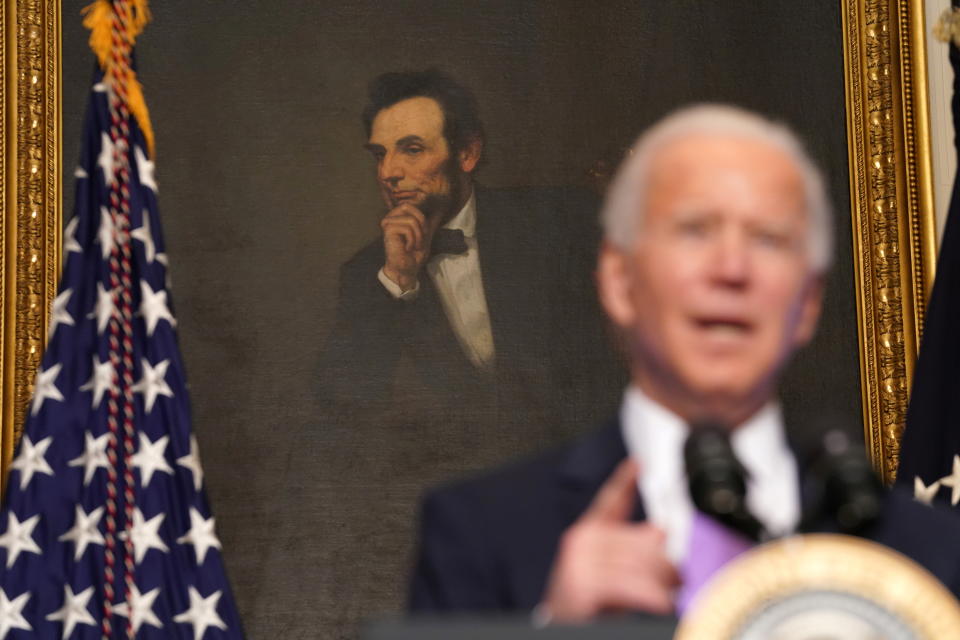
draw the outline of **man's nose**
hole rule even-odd
[[[710,266],[710,276],[713,282],[722,286],[740,288],[744,287],[749,281],[751,259],[748,240],[744,233],[733,230],[727,230],[715,239]]]
[[[378,167],[378,176],[381,181],[387,183],[394,185],[403,177],[402,166],[397,160],[395,154],[387,153],[382,159]]]

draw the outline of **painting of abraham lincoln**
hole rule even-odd
[[[849,209],[839,8],[837,2],[598,2],[511,0],[469,3],[416,0],[402,3],[254,2],[240,10],[178,0],[152,4],[153,20],[138,42],[138,66],[157,136],[157,174],[178,325],[210,496],[238,606],[250,637],[353,638],[365,620],[403,611],[419,499],[425,488],[585,433],[616,410],[625,375],[594,301],[592,260],[599,238],[596,217],[606,179],[640,130],[677,105],[698,101],[733,102],[771,115],[797,128],[826,172],[837,212]],[[788,421],[800,424],[825,404],[859,431],[860,396],[855,328],[849,220],[837,215],[838,256],[817,341],[792,368],[784,400]],[[70,167],[78,156],[82,111],[93,64],[78,14],[85,0],[62,5],[64,209],[70,211]]]

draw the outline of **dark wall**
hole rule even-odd
[[[251,638],[353,637],[361,618],[398,611],[402,605],[417,499],[424,488],[481,463],[483,452],[453,452],[413,431],[366,439],[325,424],[313,389],[314,368],[336,304],[335,280],[339,265],[375,234],[381,210],[358,116],[368,80],[385,70],[439,66],[476,90],[489,138],[482,178],[487,185],[590,184],[587,171],[601,160],[616,159],[642,129],[676,105],[702,100],[731,101],[772,115],[797,127],[824,168],[836,206],[838,256],[817,341],[792,366],[783,394],[791,426],[805,425],[827,410],[859,430],[860,402],[850,231],[839,3],[740,0],[723,2],[607,0],[599,2],[503,0],[481,2],[357,0],[346,6],[312,0],[232,3],[169,1],[152,3],[154,18],[137,47],[140,75],[156,129],[159,185],[181,344],[190,376],[195,428],[202,449],[209,492],[241,613]],[[78,156],[79,131],[92,65],[78,11],[88,0],[63,2],[63,114],[66,212],[72,207],[71,165]]]

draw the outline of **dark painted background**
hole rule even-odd
[[[741,0],[723,2],[608,0],[593,3],[502,0],[481,2],[360,0],[340,5],[312,0],[231,3],[172,0],[151,3],[154,17],[137,48],[141,77],[157,134],[158,176],[181,344],[190,376],[195,421],[210,495],[239,606],[251,638],[354,637],[361,619],[401,609],[413,532],[415,503],[423,488],[486,462],[483,451],[450,451],[450,444],[411,431],[360,436],[324,424],[314,393],[315,366],[336,302],[335,279],[339,265],[376,233],[380,206],[358,116],[369,79],[386,70],[438,65],[476,90],[489,137],[482,179],[487,185],[588,184],[586,171],[601,159],[615,158],[644,127],[676,105],[699,100],[731,101],[776,116],[799,129],[827,174],[837,211],[838,255],[819,337],[790,370],[784,396],[791,427],[804,426],[826,412],[837,414],[859,434],[860,402],[849,214],[839,3]],[[72,207],[71,167],[78,155],[79,131],[92,65],[78,11],[88,0],[63,2],[63,115],[66,212]]]

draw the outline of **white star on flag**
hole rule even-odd
[[[960,456],[955,455],[953,459],[952,471],[950,475],[941,478],[939,482],[943,485],[951,488],[951,505],[956,506],[960,500]]]
[[[134,521],[128,532],[123,532],[120,537],[124,540],[129,536],[134,546],[136,563],[140,564],[147,552],[151,549],[157,549],[163,552],[170,551],[159,535],[159,528],[162,524],[165,514],[161,513],[146,521],[138,506],[134,511]]]
[[[109,469],[111,465],[106,453],[106,448],[109,444],[110,434],[105,433],[95,439],[89,431],[85,433],[85,451],[79,456],[69,461],[68,465],[72,467],[84,466],[84,484],[85,488],[89,484],[98,468],[104,468]]]
[[[7,548],[7,556],[6,569],[12,567],[18,556],[22,552],[41,554],[41,550],[32,537],[33,531],[39,521],[40,515],[36,514],[21,523],[11,510],[8,514],[8,526],[6,531],[0,538],[0,547]]]
[[[95,408],[99,406],[105,391],[112,391],[116,389],[116,385],[114,384],[115,372],[113,365],[109,360],[105,362],[101,363],[96,353],[93,357],[92,373],[90,378],[83,386],[79,387],[79,391],[93,391],[92,398],[92,407]]]
[[[64,626],[62,636],[62,640],[69,638],[77,624],[83,624],[96,627],[96,623],[88,609],[88,603],[94,591],[94,587],[90,586],[78,594],[74,594],[70,585],[66,584],[64,588],[64,604],[60,609],[46,616],[47,621],[62,621]]]
[[[18,629],[32,632],[32,628],[21,613],[23,609],[30,597],[30,592],[25,592],[13,599],[9,600],[4,590],[0,588],[0,640],[4,640],[11,629]]]
[[[176,322],[167,305],[167,292],[161,289],[155,292],[145,280],[141,280],[142,302],[141,300],[140,312],[144,317],[146,324],[148,336],[152,336],[157,325],[161,319],[166,319],[172,326],[176,327]]]
[[[20,453],[10,466],[20,472],[20,491],[24,490],[31,480],[34,473],[42,473],[53,477],[54,473],[45,458],[46,452],[52,442],[52,437],[48,436],[34,445],[28,436],[24,435],[21,444]]]
[[[101,282],[97,282],[97,300],[95,304],[94,309],[87,317],[97,317],[97,330],[98,334],[102,333],[107,326],[110,319],[116,315],[116,308],[113,301],[113,291],[104,288]]]
[[[75,562],[80,559],[88,544],[94,544],[105,545],[104,539],[99,530],[99,522],[103,514],[104,507],[99,507],[87,514],[80,505],[75,505],[75,522],[73,527],[57,539],[61,541],[73,541],[75,545]]]
[[[198,565],[202,565],[209,548],[221,549],[221,544],[214,532],[215,522],[215,518],[204,519],[196,508],[191,507],[190,512],[191,528],[185,535],[177,539],[177,543],[182,544],[190,544],[194,545]]]
[[[38,373],[32,403],[31,415],[36,415],[39,411],[45,399],[49,398],[56,401],[63,401],[64,399],[61,393],[54,383],[63,365],[59,363],[46,370],[40,370]]]
[[[115,169],[114,162],[114,144],[107,133],[101,131],[101,150],[97,160],[97,165],[103,169],[105,181],[108,187],[114,183],[114,173]]]
[[[156,261],[160,263],[165,267],[168,267],[168,259],[166,254],[161,252],[157,252],[155,256]],[[172,278],[168,269],[165,273],[165,288],[168,290],[172,290]]]
[[[148,487],[155,471],[162,471],[171,475],[173,470],[165,458],[165,450],[169,441],[169,435],[164,435],[153,443],[142,431],[139,435],[140,445],[138,452],[131,457],[132,464],[140,469],[141,477],[141,483],[144,488]]]
[[[152,264],[155,258],[155,245],[153,240],[149,222],[149,212],[145,208],[142,213],[143,222],[141,226],[131,231],[130,236],[135,239],[141,241],[144,245],[146,262]]]
[[[223,590],[219,590],[204,599],[195,587],[189,586],[190,606],[187,610],[173,617],[175,622],[190,624],[194,629],[194,640],[201,640],[207,628],[212,626],[226,631],[227,626],[216,612],[217,605]]]
[[[158,192],[157,186],[154,175],[155,169],[155,163],[147,158],[142,149],[138,146],[134,146],[135,158],[138,170],[139,178],[141,184],[151,189],[154,193]]]
[[[99,92],[101,93],[108,92],[109,88],[107,84],[103,82],[98,82],[93,85],[92,90],[95,92]]]
[[[929,487],[925,486],[919,476],[915,476],[914,489],[914,499],[926,505],[931,505],[932,501],[940,487],[940,482],[939,480],[932,483]]]
[[[169,397],[174,397],[173,392],[166,382],[165,377],[170,360],[165,359],[152,368],[147,358],[142,358],[142,365],[143,372],[141,380],[131,387],[131,391],[136,392],[143,393],[145,401],[145,410],[148,415],[151,412],[158,394]]]
[[[196,437],[191,434],[190,447],[190,453],[177,459],[177,464],[186,468],[191,471],[192,477],[194,482],[195,490],[200,491],[203,481],[203,471],[200,463],[198,443]]]
[[[105,260],[109,257],[115,245],[115,237],[113,220],[109,210],[101,206],[100,224],[98,230],[98,240],[101,245],[102,258]]]
[[[78,179],[84,179],[88,178],[88,174],[82,166],[77,166],[74,171],[73,176]]]
[[[135,636],[140,627],[145,623],[158,628],[163,628],[162,624],[152,610],[154,602],[160,593],[159,587],[153,589],[144,594],[141,593],[135,584],[130,584],[129,602],[118,603],[112,607],[112,613],[128,618],[131,622],[133,632]]]
[[[74,216],[68,223],[65,230],[63,240],[63,248],[66,253],[75,252],[82,253],[82,248],[75,237],[77,228],[79,221],[79,217]]]
[[[59,324],[64,324],[70,326],[75,326],[74,318],[69,314],[66,308],[73,293],[73,289],[67,289],[57,295],[52,304],[51,319],[51,324],[48,337],[52,338]]]

